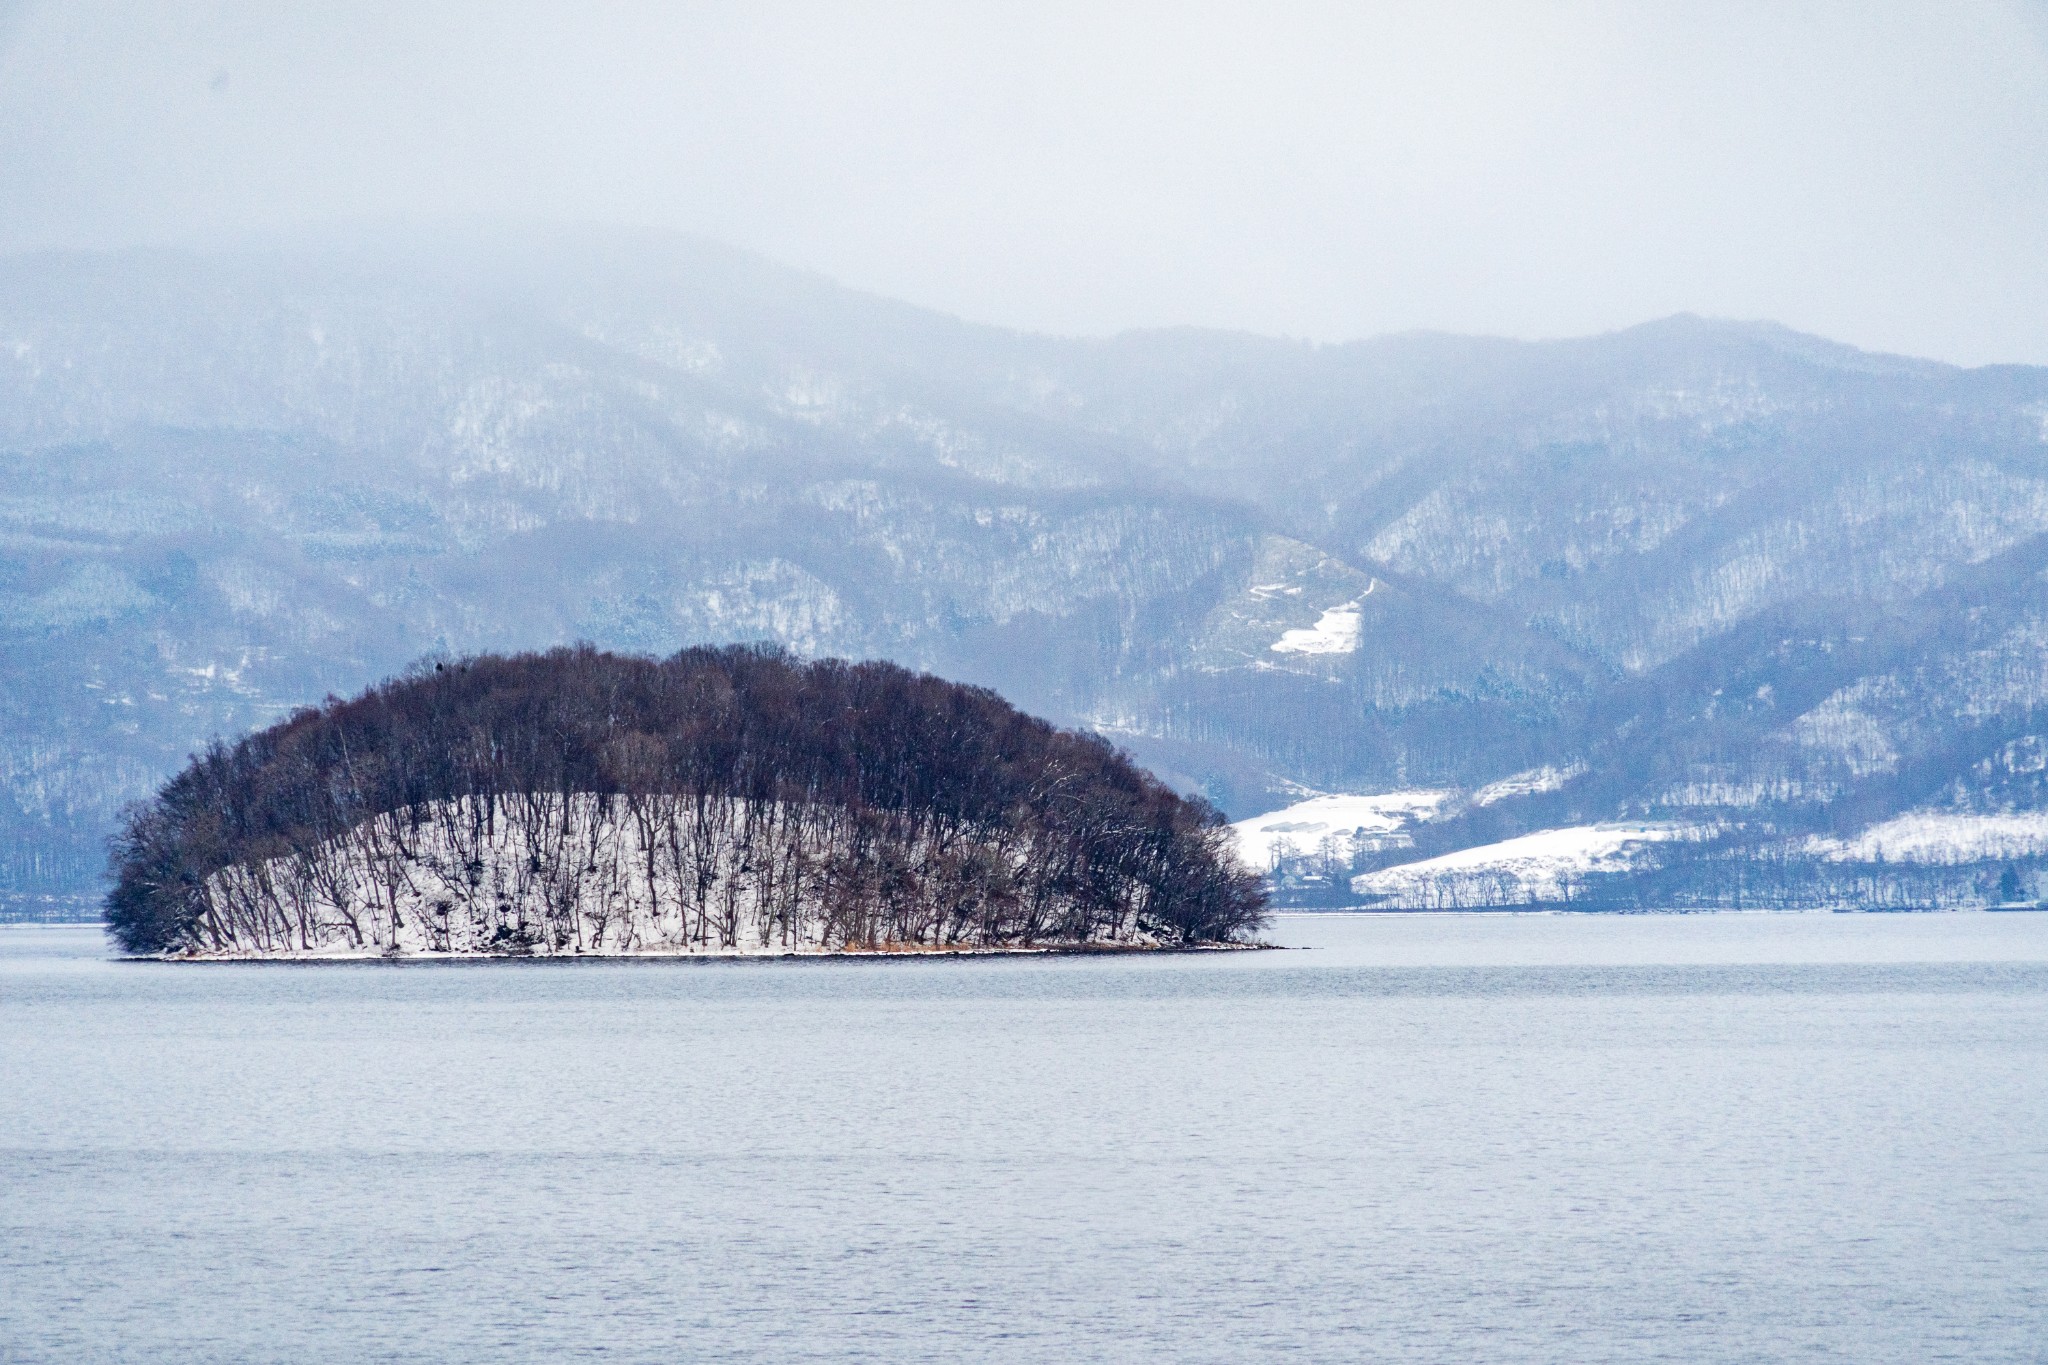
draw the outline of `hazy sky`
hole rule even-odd
[[[343,218],[506,213],[690,228],[878,291],[986,321],[1073,333],[1188,321],[1333,340],[1419,326],[1539,337],[1601,330],[1676,311],[1772,318],[1860,344],[1963,361],[2048,360],[2048,0],[1715,4],[983,4],[578,3],[116,4],[0,0],[0,246],[106,244]]]

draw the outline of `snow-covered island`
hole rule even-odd
[[[660,662],[581,649],[435,665],[206,752],[132,815],[115,849],[108,926],[128,952],[188,958],[539,955],[709,955],[1227,946],[1246,943],[1263,922],[1265,898],[1214,808],[1178,796],[1100,738],[1059,729],[1013,709],[994,694],[884,664],[796,663],[775,649],[695,649]]]

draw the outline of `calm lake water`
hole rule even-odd
[[[2048,914],[1918,916],[1288,917],[1273,936],[1304,951],[1141,959],[298,966],[118,964],[92,929],[0,929],[0,1358],[27,1360],[1077,1359],[1503,1361],[2040,1361],[2048,1342]]]

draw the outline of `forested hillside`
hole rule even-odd
[[[1566,775],[1515,796],[1455,807],[1419,837],[1432,852],[1562,823],[1669,817],[1838,839],[1908,811],[1998,813],[2041,805],[2048,627],[2048,371],[1969,369],[1867,354],[1774,327],[1678,318],[1583,341],[1525,343],[1420,335],[1325,346],[1183,330],[1077,341],[1021,335],[926,313],[690,239],[583,232],[20,258],[0,264],[0,633],[10,684],[0,702],[0,872],[12,904],[93,895],[113,817],[213,735],[235,735],[429,657],[575,642],[661,654],[698,644],[770,639],[806,655],[876,657],[993,687],[1036,712],[1106,733],[1170,779],[1242,817],[1318,791],[1478,790],[1531,771]]]
[[[882,664],[796,663],[775,649],[694,649],[660,662],[584,649],[443,663],[206,752],[131,815],[118,844],[109,924],[130,952],[236,956],[374,952],[596,954],[1218,944],[1242,940],[1261,924],[1263,899],[1214,808],[1178,797],[1095,737],[1060,730],[1012,709],[993,694]]]

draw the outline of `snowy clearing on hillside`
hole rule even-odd
[[[1577,885],[1586,875],[1628,871],[1648,844],[1695,836],[1693,826],[1628,822],[1551,829],[1354,877],[1351,888],[1356,895],[1404,908],[1466,908],[1569,902]]]
[[[1314,627],[1289,629],[1269,648],[1275,653],[1337,654],[1354,652],[1358,649],[1361,631],[1361,613],[1356,603],[1347,603],[1323,612]]]
[[[1362,597],[1325,610],[1314,627],[1289,629],[1269,647],[1273,653],[1340,654],[1356,652],[1360,646],[1363,596],[1370,595],[1377,582],[1369,582]]]
[[[2048,811],[1984,815],[1947,812],[1914,811],[1870,827],[1852,841],[1816,840],[1811,849],[1833,861],[1893,862],[1951,864],[2048,855]]]
[[[1314,853],[1325,838],[1335,836],[1347,843],[1347,857],[1360,840],[1398,834],[1410,825],[1432,818],[1453,794],[1447,791],[1414,790],[1364,795],[1348,794],[1322,795],[1232,825],[1242,859],[1252,869],[1263,872],[1272,869],[1275,853],[1287,847],[1300,854]]]

